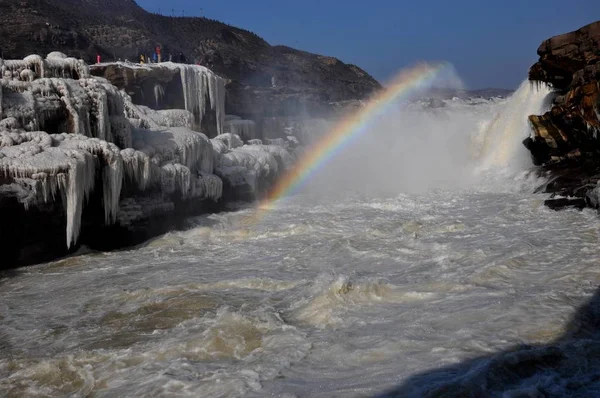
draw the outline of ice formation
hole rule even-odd
[[[225,145],[227,150],[228,149],[232,149],[243,146],[243,143],[241,139],[238,135],[230,133],[226,133],[224,134],[219,135],[213,139],[213,143],[215,140],[220,141],[222,141]]]
[[[278,172],[291,165],[294,157],[282,146],[264,145],[255,138],[255,123],[224,114],[224,81],[209,70],[200,66],[165,63],[160,66],[176,69],[181,75],[186,110],[155,110],[134,104],[129,96],[102,78],[91,77],[86,64],[55,51],[44,58],[34,55],[21,60],[0,61],[0,195],[14,197],[27,208],[55,202],[60,196],[66,213],[66,242],[68,247],[77,242],[80,231],[83,209],[93,191],[101,197],[105,224],[118,222],[124,225],[154,212],[172,212],[173,198],[218,200],[223,194],[223,177],[232,186],[246,184],[254,190],[261,181],[275,178]],[[207,109],[214,110],[219,133],[227,126],[228,132],[210,140],[203,134],[192,129],[200,124]],[[154,91],[158,102],[165,93],[158,84]],[[244,146],[242,138],[253,144]]]
[[[234,134],[224,134],[211,140],[215,156],[215,174],[227,181],[230,186],[247,186],[253,195],[257,195],[260,184],[274,178],[281,172],[291,167],[296,158],[283,147],[274,145],[263,145],[259,143],[250,145],[240,145],[241,140]]]
[[[157,111],[144,106],[136,106],[141,114],[136,116],[141,117],[142,114],[145,121],[150,120],[154,123],[160,126],[175,127],[185,127],[191,130],[194,126],[194,115],[189,111],[177,109],[161,110]]]
[[[209,69],[203,66],[182,64],[167,62],[152,64],[137,64],[122,62],[113,63],[121,68],[133,69],[134,75],[138,69],[150,72],[154,69],[163,70],[167,69],[174,75],[178,75],[181,83],[184,108],[193,115],[191,126],[187,123],[185,127],[199,129],[203,124],[204,117],[207,110],[214,111],[216,118],[215,123],[216,135],[223,133],[226,118],[225,113],[225,80],[214,73]],[[156,83],[153,88],[154,99],[152,106],[159,106],[167,94],[162,84]],[[167,121],[176,119],[180,116],[171,116],[163,113]],[[179,121],[174,124],[167,124],[172,127],[183,126]],[[106,67],[106,63],[100,67]],[[157,122],[162,125],[162,121]]]
[[[56,77],[59,78],[70,78],[74,79],[87,78],[90,76],[89,69],[84,61],[68,57],[60,52],[52,52],[44,59],[38,55],[32,55],[28,56],[22,60],[4,60],[0,67],[1,77],[9,79],[19,79],[22,72],[28,70],[34,72],[34,78]]]
[[[230,118],[225,120],[224,133],[229,133],[234,134],[240,137],[243,141],[247,141],[258,138],[257,133],[256,125],[254,121],[250,120],[232,119]],[[228,115],[229,117],[232,115]]]
[[[186,110],[194,115],[193,123],[195,127],[199,127],[202,123],[206,110],[209,109],[215,112],[216,118],[216,128],[218,134],[222,134],[225,122],[225,81],[220,77],[204,66],[196,65],[179,64],[170,62],[166,62],[158,64],[150,64],[140,65],[128,63],[117,63],[125,68],[136,68],[150,70],[154,68],[167,68],[179,74],[183,91],[184,102]],[[159,84],[154,85],[154,99],[157,106],[165,95],[164,88]]]
[[[123,94],[105,80],[100,78],[83,78],[79,80],[63,79],[52,77],[28,81],[1,79],[0,84],[3,92],[0,103],[4,104],[1,118],[14,117],[23,129],[31,131],[53,129],[57,129],[70,133],[79,134],[121,144],[126,146],[131,143],[128,123],[124,123],[124,104],[126,100]],[[64,117],[65,111],[69,117]],[[59,121],[60,125],[54,126]]]
[[[53,138],[44,132],[14,132],[8,134],[2,131],[2,147],[0,151],[0,179],[11,181],[25,191],[30,192],[24,205],[28,206],[42,201],[47,203],[53,201],[59,193],[65,204],[67,223],[66,237],[68,247],[78,239],[83,206],[94,186],[97,160],[100,156],[103,161],[104,203],[107,220],[114,220],[121,188],[122,164],[120,157],[114,158],[112,151],[116,150],[116,146],[96,139],[89,139],[85,136],[64,134]]]
[[[200,125],[204,116],[207,105],[206,100],[208,99],[211,110],[216,111],[217,127],[218,134],[223,133],[223,128],[225,117],[225,85],[224,80],[205,67],[197,65],[177,65],[180,71],[181,81],[183,87],[185,103],[185,109],[198,116],[197,124]]]

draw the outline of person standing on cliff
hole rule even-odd
[[[159,46],[157,46],[156,49],[157,58],[157,62],[160,63],[162,62],[161,51],[161,47]]]
[[[143,54],[141,54],[140,57],[140,64],[144,64],[145,62],[145,58]]]
[[[98,53],[96,59],[97,60],[97,64],[100,64],[101,62],[101,57]]]

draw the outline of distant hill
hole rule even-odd
[[[191,17],[169,17],[149,13],[140,7],[132,0],[0,0],[0,46],[5,58],[20,58],[33,53],[45,54],[52,51],[59,51],[94,62],[98,53],[106,60],[127,59],[137,62],[140,54],[152,54],[157,44],[162,47],[163,58],[167,58],[169,53],[177,55],[182,52],[189,62],[199,61],[222,76],[240,82],[245,85],[271,87],[273,76],[277,85],[299,88],[319,88],[324,100],[335,101],[364,98],[382,86],[367,73],[355,65],[346,64],[335,58],[308,53],[283,46],[272,46],[254,33],[227,25],[221,22],[205,18]]]

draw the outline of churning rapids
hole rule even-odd
[[[167,234],[134,249],[108,253],[84,253],[52,263],[13,271],[0,279],[0,395],[151,396],[375,396],[379,394],[463,396],[468,390],[478,396],[554,395],[589,396],[599,391],[600,345],[595,342],[595,331],[571,320],[592,296],[600,279],[600,220],[591,210],[554,212],[542,206],[545,195],[532,193],[544,179],[532,173],[529,158],[520,141],[528,135],[527,115],[543,111],[547,90],[525,84],[509,100],[444,100],[433,109],[426,101],[406,104],[324,168],[300,193],[283,200],[255,224],[245,222],[257,211],[252,208],[189,219],[191,229]]]

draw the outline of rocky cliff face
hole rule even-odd
[[[555,89],[557,95],[551,110],[543,115],[531,115],[530,120],[535,132],[534,137],[526,143],[531,150],[536,164],[559,163],[574,160],[580,162],[598,162],[600,153],[600,79],[600,21],[586,26],[576,31],[554,37],[544,41],[538,49],[539,61],[530,68],[529,80],[548,83]]]
[[[544,41],[538,49],[539,61],[530,68],[529,77],[530,81],[550,84],[556,91],[551,110],[543,115],[533,115],[529,117],[534,132],[532,136],[524,141],[525,146],[530,150],[535,164],[542,165],[553,172],[554,178],[545,189],[549,191],[573,198],[548,201],[547,205],[561,207],[566,204],[581,207],[588,205],[597,207],[599,202],[596,185],[600,177],[600,20],[575,31],[554,37]]]

